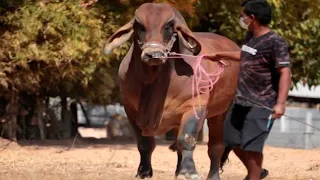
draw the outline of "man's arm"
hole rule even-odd
[[[275,68],[277,68],[279,72],[280,76],[278,87],[278,96],[276,102],[276,104],[273,109],[274,110],[273,115],[274,118],[279,119],[285,112],[285,104],[287,99],[291,84],[291,79],[290,60],[289,49],[287,44],[286,43],[283,39],[279,39],[274,42],[273,51],[273,56],[276,66]]]
[[[220,52],[204,56],[207,58],[211,60],[220,60],[221,58],[225,58],[236,61],[240,61],[241,51],[223,51],[225,52]]]
[[[273,118],[278,119],[285,113],[285,106],[288,95],[290,89],[291,83],[291,72],[289,67],[282,67],[284,68],[279,68],[280,78],[279,83],[278,96],[276,104],[273,109],[274,110],[273,114]]]
[[[280,68],[279,71],[280,74],[279,87],[278,93],[277,104],[285,104],[287,99],[288,95],[291,85],[291,71],[289,67],[283,67],[285,68]]]

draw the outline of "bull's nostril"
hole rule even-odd
[[[151,59],[152,57],[153,59],[153,54],[151,53],[146,53],[145,55],[146,57]]]
[[[153,58],[159,58],[164,57],[164,53],[159,51],[155,52],[153,52]]]
[[[160,58],[164,57],[164,53],[159,51],[154,51],[156,52],[146,52],[143,56],[142,58],[145,59],[153,59]]]

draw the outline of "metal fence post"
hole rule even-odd
[[[282,116],[280,120],[280,132],[286,132],[288,128],[287,127],[286,117],[284,116]]]
[[[305,149],[311,149],[312,147],[312,140],[311,138],[313,134],[312,129],[313,128],[309,126],[305,126],[305,134],[304,132],[305,140]],[[306,123],[312,125],[312,123],[313,125],[312,114],[309,110],[306,115]]]

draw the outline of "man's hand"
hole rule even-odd
[[[214,54],[209,54],[204,56],[204,58],[207,58],[213,60],[218,60],[217,57],[217,53],[212,53]]]
[[[236,61],[240,61],[241,52],[239,51],[226,51],[222,52],[218,52],[206,55],[204,57],[211,60],[216,61],[223,59],[233,60]]]
[[[212,53],[214,54],[209,54],[204,56],[204,58],[210,59],[212,61],[219,61],[222,65],[226,67],[227,65],[228,67],[228,64],[221,60],[221,58],[218,53]]]
[[[277,119],[281,118],[282,114],[283,116],[285,112],[285,104],[281,104],[279,103],[275,105],[273,109],[273,119]]]

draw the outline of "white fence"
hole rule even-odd
[[[90,123],[93,125],[103,125],[105,121],[107,121],[115,114],[119,114],[126,117],[126,114],[123,106],[122,106],[118,103],[114,104],[116,105],[111,104],[106,106],[98,105],[91,105],[84,103],[83,104],[83,105],[90,120]],[[78,122],[78,123],[83,124],[86,122],[86,119],[83,112],[81,107],[80,104],[77,104]]]
[[[273,128],[268,138],[266,143],[273,146],[293,148],[300,148],[304,149],[319,148],[320,146],[320,131],[304,124],[293,120],[297,120],[309,124],[318,128],[320,128],[320,114],[319,110],[315,109],[301,108],[287,108],[286,113],[289,117],[284,116],[279,120],[275,121]]]
[[[275,121],[272,129],[268,138],[266,142],[267,145],[278,147],[294,148],[303,149],[320,148],[320,131],[317,130],[311,127],[301,123],[293,120],[294,119],[314,126],[320,128],[320,114],[319,110],[315,109],[299,108],[293,108],[287,107],[286,111],[286,115],[292,117],[291,119],[287,117],[283,116],[280,120]],[[207,124],[205,121],[204,128],[204,136],[207,141],[208,129]]]
[[[318,109],[300,108],[295,108],[287,107],[286,113],[289,117],[284,116],[279,120],[275,120],[273,127],[269,136],[266,142],[266,144],[273,146],[292,148],[299,148],[303,149],[320,148],[320,131],[313,128],[302,123],[295,121],[296,120],[310,124],[320,129],[320,112]],[[109,119],[114,113],[119,113],[125,116],[126,114],[123,107],[118,104],[113,105],[103,106],[88,105],[84,104],[86,110],[88,110],[87,114],[90,118],[92,124],[103,125],[105,121]],[[78,104],[78,123],[85,123],[85,118],[80,106]],[[204,127],[204,137],[207,141],[208,130],[206,121]],[[290,117],[294,118],[293,121]],[[59,112],[56,113],[59,114]]]

